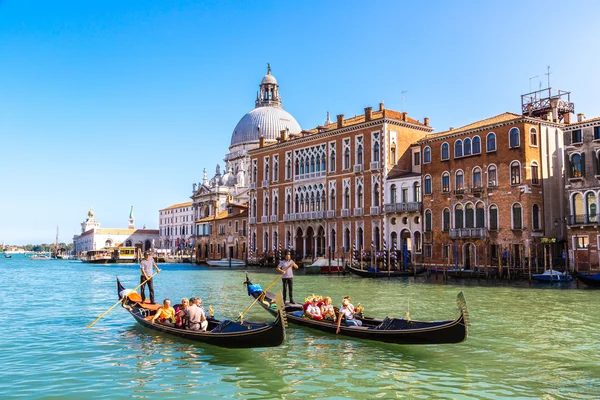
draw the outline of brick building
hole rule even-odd
[[[462,268],[498,264],[506,250],[507,262],[513,265],[522,265],[525,257],[539,255],[542,250],[542,237],[557,243],[551,251],[560,253],[561,240],[565,237],[564,227],[554,222],[564,217],[566,205],[560,195],[563,185],[563,139],[562,122],[510,113],[504,113],[462,127],[431,135],[419,141],[422,153],[423,223],[423,262],[427,267],[448,266]]]
[[[246,205],[234,204],[229,203],[224,210],[217,211],[216,215],[211,215],[196,221],[197,232],[197,262],[232,258],[244,260],[247,258],[247,224],[248,214]],[[219,206],[215,204],[215,210]]]
[[[600,227],[598,215],[598,202],[600,194],[600,168],[599,164],[600,140],[600,117],[586,120],[584,115],[579,113],[577,122],[569,125],[565,128],[565,137],[566,153],[565,157],[566,181],[566,195],[569,206],[569,214],[567,219],[568,235],[570,239],[570,260],[577,270],[583,270],[598,269],[599,265],[598,251],[600,247]]]
[[[306,259],[325,255],[330,248],[333,258],[347,257],[353,243],[369,252],[373,246],[381,248],[383,238],[387,237],[384,226],[383,202],[384,198],[384,179],[391,169],[412,170],[411,144],[432,131],[427,118],[422,122],[412,119],[405,113],[385,109],[382,102],[377,111],[368,106],[363,115],[346,119],[340,114],[334,124],[329,121],[315,129],[295,134],[282,130],[276,144],[270,145],[260,144],[258,149],[249,151],[250,159],[249,228],[251,250],[258,254],[270,253],[279,247],[292,248]]]

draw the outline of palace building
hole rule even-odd
[[[194,234],[195,230],[194,218],[192,206],[192,201],[173,205],[159,210],[159,240],[158,247],[171,250],[173,252],[186,250],[194,246],[195,242]]]

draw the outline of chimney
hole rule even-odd
[[[402,112],[402,121],[406,122],[407,120],[407,112]]]
[[[582,113],[578,113],[577,116],[577,122],[582,122],[586,120],[586,116]]]
[[[568,112],[564,113],[563,114],[563,123],[568,124],[572,123],[571,122],[570,120],[571,118],[570,113]]]
[[[430,126],[429,123],[429,119],[430,118],[426,117],[424,119],[424,125],[428,127]]]
[[[281,130],[280,133],[280,137],[282,142],[284,142],[288,140],[287,132],[287,128],[286,130]]]
[[[454,130],[454,127],[449,127],[448,131],[449,130],[450,131]]]
[[[379,111],[383,111],[385,109],[383,100],[382,102],[379,103]]]
[[[263,148],[265,143],[265,139],[264,136],[260,136],[262,137],[259,137],[259,148]]]
[[[364,107],[365,115],[365,121],[370,121],[372,118],[372,107],[366,107],[365,109]]]
[[[344,126],[344,114],[341,114],[337,115],[337,127],[338,129]]]

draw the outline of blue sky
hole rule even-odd
[[[414,118],[430,117],[431,125],[439,131],[508,111],[519,112],[520,95],[529,91],[530,79],[533,88],[546,87],[546,66],[551,65],[551,86],[571,91],[576,110],[589,116],[600,116],[600,81],[596,75],[600,64],[600,1],[560,2],[556,1],[448,2],[267,1],[253,2],[215,1],[103,1],[99,2],[0,0],[0,172],[3,178],[0,200],[0,242],[21,244],[53,241],[57,224],[64,242],[78,231],[91,205],[103,227],[125,227],[130,206],[134,205],[137,226],[158,227],[158,209],[190,199],[192,184],[201,180],[204,166],[212,173],[227,151],[232,131],[240,118],[253,107],[256,91],[269,61],[280,86],[284,107],[306,129],[324,122],[327,111],[352,116],[384,100],[387,108],[402,109],[401,91],[405,92],[404,109]]]

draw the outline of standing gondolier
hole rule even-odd
[[[292,268],[299,269],[298,265],[291,259],[291,254],[289,250],[286,250],[285,255],[285,259],[280,262],[276,269],[283,274],[282,278],[283,288],[283,300],[285,304],[285,301],[287,292],[287,288],[289,288],[289,298],[291,303],[295,303],[293,296],[293,273]]]
[[[141,287],[140,287],[142,302],[146,301],[145,300],[145,286],[148,285],[150,302],[154,304],[154,292],[152,274],[153,276],[153,268],[156,268],[157,273],[161,271],[157,266],[152,257],[150,257],[150,253],[151,252],[147,251],[144,253],[144,257],[140,264],[141,271],[141,275],[140,279]],[[143,282],[148,281],[145,283]]]

